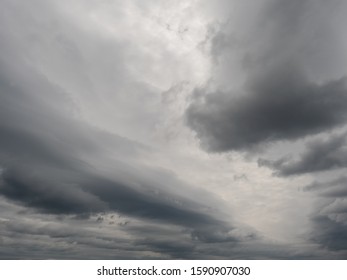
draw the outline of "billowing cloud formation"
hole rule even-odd
[[[319,206],[312,216],[313,229],[310,235],[310,238],[324,247],[333,250],[347,252],[347,178],[343,176],[332,181],[324,182],[315,182],[305,187],[305,190],[317,194],[320,198]]]
[[[341,135],[332,135],[329,139],[312,141],[306,144],[306,150],[301,154],[297,160],[290,159],[287,157],[274,161],[264,160],[261,159],[258,161],[260,165],[265,165],[277,170],[276,173],[281,176],[285,176],[302,174],[314,172],[333,170],[347,167],[347,157],[346,134]]]
[[[344,245],[324,246],[331,232],[342,232],[345,202],[332,192],[330,198],[311,191],[300,194],[313,194],[324,200],[311,220],[303,214],[310,209],[312,201],[303,195],[297,199],[298,190],[289,187],[297,178],[274,177],[265,169],[235,153],[229,157],[221,154],[209,154],[201,150],[191,129],[195,130],[203,145],[214,151],[245,150],[275,141],[299,139],[322,132],[326,133],[345,124],[346,82],[338,39],[345,14],[338,2],[261,0],[251,6],[244,1],[176,1],[172,3],[155,0],[147,1],[130,0],[119,4],[109,1],[87,1],[1,0],[0,8],[0,258],[23,259],[89,259],[171,259],[225,259],[341,258],[345,256]],[[302,161],[313,166],[308,172],[335,164],[344,167],[344,161],[336,155],[344,151],[344,141],[316,143],[309,156],[303,154]],[[311,158],[323,149],[331,151],[330,162],[314,167]],[[311,223],[318,228],[328,219],[331,230],[303,239],[303,235],[309,233]],[[325,14],[337,13],[333,21],[326,24]],[[336,182],[336,191],[343,191],[342,182]],[[290,209],[294,202],[300,206]]]
[[[196,131],[204,146],[213,151],[242,150],[260,144],[281,140],[292,140],[325,131],[344,124],[347,119],[347,114],[345,109],[347,105],[347,88],[345,79],[333,81],[320,86],[310,83],[299,74],[298,70],[287,65],[281,65],[281,67],[270,70],[263,69],[267,73],[252,85],[251,93],[240,97],[230,97],[230,93],[216,93],[207,95],[202,103],[192,103],[187,112],[188,124]]]
[[[142,175],[136,175],[135,170],[141,165],[130,167],[131,157],[140,157],[140,145],[115,135],[110,135],[87,126],[75,119],[64,116],[59,108],[65,106],[64,99],[52,104],[48,103],[41,107],[41,101],[34,96],[38,92],[54,97],[64,95],[64,91],[59,91],[43,78],[22,66],[16,74],[17,84],[11,83],[11,75],[6,76],[8,68],[2,67],[2,76],[1,103],[3,107],[0,125],[0,141],[1,169],[0,194],[27,207],[32,207],[44,213],[86,215],[104,212],[113,211],[137,217],[162,221],[190,228],[201,239],[213,239],[217,228],[228,231],[228,226],[207,213],[203,205],[169,191],[171,185],[176,187],[183,184],[168,174],[160,176],[162,171],[152,171],[142,166]],[[108,147],[118,152],[118,160],[112,160],[112,175],[105,175],[98,171],[90,162],[91,157],[97,157],[107,162],[106,152]],[[21,88],[25,83],[21,80],[24,73],[27,83],[35,84],[35,88]],[[132,179],[125,177],[119,174],[125,171],[132,175]],[[165,181],[155,181],[156,177],[165,177]],[[125,153],[128,158],[122,161]],[[59,106],[56,110],[52,105]]]
[[[305,187],[305,190],[310,191],[318,192],[320,196],[329,197],[343,197],[347,196],[347,178],[345,177],[341,177],[337,179],[330,182],[315,182]]]
[[[212,52],[222,66],[217,66],[216,73],[224,70],[225,79],[229,79],[228,85],[221,89],[214,90],[209,86],[197,89],[195,96],[186,114],[188,125],[195,131],[203,146],[210,151],[220,152],[232,150],[245,150],[253,147],[280,140],[296,140],[341,126],[346,123],[347,87],[344,69],[336,68],[341,72],[334,77],[322,74],[323,70],[315,65],[314,60],[319,60],[315,53],[321,53],[323,62],[327,56],[344,54],[324,44],[317,44],[316,40],[328,39],[333,47],[340,39],[340,34],[334,33],[335,37],[329,33],[329,29],[342,30],[340,23],[329,23],[322,17],[323,9],[327,8],[322,1],[264,1],[259,11],[253,15],[254,18],[239,22],[240,30],[229,27],[230,34],[223,30],[217,33],[215,37],[232,38],[223,40],[224,44],[217,43],[221,40],[212,40]],[[329,13],[342,7],[334,1],[329,6]],[[232,69],[237,66],[243,72],[243,76],[235,75]],[[241,5],[240,11],[250,9],[247,5]],[[234,79],[244,80],[240,87],[232,85],[240,85],[240,81]],[[239,58],[230,57],[236,52]]]
[[[315,242],[321,244],[324,248],[328,248],[333,250],[347,252],[347,240],[346,236],[347,232],[347,227],[346,223],[342,224],[333,220],[332,220],[325,216],[316,216],[313,220],[315,226],[311,238]]]
[[[120,61],[111,65],[109,56],[118,47],[117,55],[126,51],[117,40],[111,42],[106,38],[95,39],[93,31],[86,32],[75,22],[64,21],[61,16],[69,17],[57,7],[47,4],[47,14],[58,21],[52,23],[53,35],[39,24],[35,27],[36,20],[51,21],[44,16],[36,18],[32,15],[37,13],[31,6],[22,6],[17,2],[1,2],[5,16],[1,20],[0,39],[4,42],[0,55],[0,195],[6,202],[21,208],[30,219],[35,215],[48,215],[40,219],[61,219],[84,218],[87,225],[95,215],[100,215],[100,222],[110,213],[114,215],[124,215],[145,224],[163,224],[158,229],[158,237],[163,227],[175,227],[184,232],[184,242],[209,243],[222,243],[235,244],[243,239],[232,236],[233,225],[229,221],[218,198],[183,182],[174,173],[149,163],[153,148],[117,134],[97,125],[99,121],[88,123],[84,109],[92,104],[100,107],[104,98],[120,107],[112,116],[119,123],[128,121],[130,126],[136,113],[146,115],[147,119],[141,117],[134,120],[141,120],[137,136],[141,139],[141,130],[144,125],[153,125],[150,113],[146,114],[146,101],[135,101],[141,94],[150,92],[151,86],[142,83],[131,74],[132,70]],[[83,244],[83,238],[90,238],[98,233],[83,234],[69,231],[61,222],[61,230],[52,229],[49,225],[34,229],[22,227],[17,217],[9,215],[2,223],[4,251],[13,244],[7,242],[12,233],[18,236],[45,235],[52,239],[77,240]],[[143,235],[137,234],[134,241],[124,241],[129,247],[132,243],[147,244],[144,250],[154,254],[158,250],[159,257],[179,256],[167,248],[141,240],[148,237],[143,230]],[[95,53],[87,47],[80,48],[78,40],[69,33],[75,32],[91,48],[103,49],[108,43],[109,53]],[[81,73],[71,73],[75,80],[71,80],[59,68],[68,69],[64,63],[73,63],[72,67]],[[89,240],[86,246],[103,248],[109,246],[107,241],[94,237],[95,245]],[[132,231],[127,229],[127,221],[122,221],[117,224],[129,240]],[[4,252],[0,257],[28,258],[28,252],[16,256]],[[25,36],[29,37],[26,51],[21,49],[21,43]],[[60,248],[51,250],[51,257],[61,257]],[[115,245],[116,239],[107,234],[110,248]],[[87,72],[82,65],[91,63],[93,71]],[[129,256],[123,251],[115,255],[120,258]],[[126,103],[128,107],[121,112],[122,106],[115,101]],[[33,257],[46,258],[46,254],[42,248],[41,255]],[[44,40],[52,40],[53,50],[45,47],[51,43]],[[135,104],[138,109],[134,114],[129,112]],[[42,55],[37,55],[35,47],[43,51]],[[108,256],[108,252],[100,252],[99,257]],[[76,258],[86,258],[82,251]],[[21,37],[14,36],[14,29],[20,33]],[[91,57],[83,58],[83,52],[87,52]],[[20,21],[34,24],[21,26]],[[127,90],[128,100],[121,95]],[[126,125],[119,131],[125,134]],[[180,240],[168,240],[178,244]],[[111,71],[115,79],[109,77]],[[94,220],[94,228],[99,225]],[[19,18],[14,20],[14,14]],[[85,89],[85,83],[90,87]]]
[[[258,161],[259,166],[268,166],[285,181],[289,175],[319,175],[319,179],[306,188],[313,199],[320,202],[313,206],[310,221],[311,229],[307,239],[325,249],[334,251],[346,257],[346,190],[345,177],[326,183],[319,182],[327,176],[331,178],[329,171],[342,172],[347,166],[346,140],[345,127],[347,123],[347,68],[341,61],[346,59],[344,32],[346,4],[339,1],[304,1],[264,0],[253,4],[236,2],[230,3],[233,11],[229,17],[229,21],[212,28],[205,45],[209,49],[213,65],[211,79],[204,85],[196,88],[186,112],[186,122],[194,132],[202,147],[208,152],[245,151],[254,155],[254,151],[260,151],[264,154]],[[305,146],[303,152],[298,154],[298,146]],[[274,160],[278,152],[281,156]]]

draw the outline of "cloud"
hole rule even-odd
[[[231,25],[216,33],[215,37],[230,37],[238,43],[220,47],[212,38],[212,53],[214,57],[218,55],[220,63],[215,66],[215,72],[226,77],[221,81],[214,86],[208,85],[196,89],[191,103],[186,112],[187,123],[195,132],[202,145],[207,151],[222,152],[234,150],[247,150],[278,141],[300,139],[342,126],[346,123],[347,117],[345,110],[347,103],[347,90],[345,69],[337,68],[341,72],[333,77],[325,75],[322,79],[321,67],[314,67],[315,52],[322,52],[324,56],[333,56],[334,47],[329,48],[323,44],[315,45],[311,39],[320,36],[329,40],[333,47],[340,39],[340,34],[334,33],[335,37],[329,32],[329,28],[335,28],[338,32],[341,27],[337,24],[326,24],[322,14],[324,6],[322,1],[313,2],[309,1],[264,1],[257,13],[253,15],[248,6],[240,7],[241,12],[251,14],[253,18],[239,19],[239,30]],[[335,2],[328,6],[331,13],[340,7]],[[335,56],[343,56],[343,51],[335,52]],[[224,42],[230,42],[225,38]]]
[[[79,17],[70,18],[65,6],[45,4],[47,9],[44,15],[36,17],[36,8],[5,0],[2,4],[5,16],[0,20],[6,28],[0,28],[0,39],[5,42],[0,55],[0,195],[8,204],[20,207],[28,216],[39,215],[41,219],[68,219],[78,217],[86,223],[95,215],[101,215],[99,222],[110,213],[126,216],[144,223],[159,223],[187,231],[185,243],[195,238],[199,242],[230,242],[228,231],[234,228],[223,208],[221,200],[212,194],[193,187],[178,178],[174,172],[166,170],[155,163],[155,144],[149,148],[142,132],[147,132],[154,126],[153,113],[150,109],[156,88],[134,74],[133,67],[142,63],[141,58],[132,60],[133,51],[138,54],[145,51],[115,37],[99,36],[94,29],[86,30],[80,26]],[[56,233],[47,225],[39,229],[31,225],[26,231],[13,213],[5,227],[6,237],[4,241],[7,249],[12,244],[21,245],[10,238],[11,233],[16,233],[17,238],[25,238],[22,244],[29,251],[21,253],[17,258],[30,256],[30,241],[42,247],[38,256],[47,257],[46,250],[58,258],[64,254],[59,247],[50,249],[46,242],[51,238],[62,243],[62,251],[70,249],[72,240],[76,239],[82,247],[98,248],[100,256],[109,256],[109,248],[120,248],[116,244],[116,238],[100,239],[91,235],[86,236],[79,231],[71,232],[61,223],[61,230]],[[118,256],[123,258],[132,255],[125,252],[134,245],[127,239]],[[118,226],[125,232],[129,229],[127,221],[121,221]],[[42,244],[30,235],[45,236]],[[176,255],[167,248],[163,255]],[[146,248],[152,251],[159,247],[154,244]],[[139,232],[135,239],[143,239]],[[80,252],[79,257],[85,258],[85,254]],[[125,63],[122,56],[129,56]],[[38,20],[48,24],[37,24]],[[101,115],[99,109],[107,112]],[[13,36],[17,31],[21,36]],[[11,242],[6,243],[8,237]]]
[[[238,1],[179,1],[172,4],[159,1],[129,1],[125,3],[72,1],[51,2],[35,0],[31,3],[15,0],[2,0],[1,4],[0,33],[0,170],[0,259],[266,259],[317,258],[336,256],[329,248],[317,252],[318,241],[294,242],[295,229],[286,233],[293,241],[280,236],[285,230],[280,222],[293,218],[289,225],[305,224],[306,220],[288,207],[295,199],[295,190],[279,190],[280,177],[274,181],[253,163],[247,162],[239,155],[227,158],[222,155],[209,155],[200,150],[189,128],[183,122],[184,116],[208,150],[215,151],[244,150],[275,141],[297,139],[342,126],[345,122],[346,82],[343,71],[322,70],[343,62],[341,58],[330,64],[318,58],[341,53],[335,38],[321,22],[322,11],[312,17],[313,1],[277,1],[261,0],[251,4]],[[343,220],[344,200],[327,203],[320,213],[338,224]],[[230,15],[228,23],[214,24],[221,19],[219,12]],[[284,240],[281,244],[270,240],[278,235]],[[260,230],[244,225],[243,221],[258,226]],[[336,191],[343,191],[342,182],[336,184]],[[262,219],[258,220],[259,208],[264,208]],[[264,184],[271,186],[263,191]],[[209,47],[211,56],[205,54]]]
[[[233,258],[237,259],[252,258],[256,259],[269,258],[284,259],[293,258],[307,258],[308,255],[295,248],[271,243],[248,236],[242,237],[231,230],[229,240],[213,242],[205,242],[197,238],[191,239],[192,232],[184,227],[130,217],[119,217],[114,213],[105,214],[103,222],[96,222],[97,216],[92,216],[88,219],[77,219],[67,215],[62,219],[56,216],[37,214],[22,213],[7,221],[0,221],[1,244],[0,251],[1,258],[12,259],[24,258],[39,259],[53,258],[58,259],[125,259],[228,259]],[[117,221],[128,219],[128,225],[119,227]],[[317,258],[316,254],[311,254],[310,258]],[[110,219],[117,222],[113,224],[109,224]],[[17,254],[13,253],[15,247]],[[230,239],[233,235],[234,240]]]
[[[55,216],[22,213],[22,215],[17,215],[6,222],[0,223],[0,231],[2,236],[0,254],[1,258],[14,259],[53,259],[83,259],[100,258],[104,257],[108,259],[126,257],[130,258],[143,257],[150,252],[141,252],[141,248],[136,249],[132,247],[132,239],[120,229],[113,225],[112,226],[100,228],[92,218],[88,220],[84,219],[80,220],[66,216],[62,219]],[[14,254],[14,247],[16,249]]]
[[[311,141],[306,144],[306,150],[298,157],[300,158],[294,160],[287,156],[275,161],[261,159],[258,161],[260,165],[264,165],[274,169],[278,175],[283,176],[297,175],[315,172],[326,171],[344,168],[347,167],[347,157],[346,134],[340,135],[331,135],[328,139]]]
[[[258,164],[268,166],[283,178],[277,179],[295,186],[297,181],[308,178],[286,178],[291,175],[310,174],[319,178],[329,178],[329,171],[346,168],[346,134],[332,134],[344,129],[347,123],[346,107],[347,103],[347,68],[341,61],[346,59],[344,31],[346,5],[340,1],[303,1],[265,0],[250,4],[238,1],[219,4],[223,8],[230,7],[231,13],[224,22],[214,25],[203,44],[204,50],[208,49],[211,60],[211,78],[207,83],[199,86],[193,91],[190,104],[185,112],[186,122],[195,134],[203,149],[210,153],[247,152],[253,155],[260,150],[266,156],[258,160]],[[316,181],[307,187],[309,200],[312,205],[312,211],[308,225],[312,230],[307,236],[305,243],[313,246],[319,253],[328,252],[331,258],[346,258],[346,190],[345,177],[327,183]],[[294,155],[305,142],[304,151],[296,157]],[[324,140],[307,140],[319,136],[324,135]],[[277,161],[268,159],[277,157]],[[274,183],[271,179],[266,184]],[[290,154],[283,158],[284,153]]]
[[[343,125],[347,119],[345,111],[347,103],[347,91],[345,79],[333,81],[320,86],[309,82],[302,78],[295,69],[288,69],[288,65],[280,69],[274,69],[254,85],[253,93],[240,97],[229,98],[228,93],[216,93],[205,96],[203,103],[192,103],[187,112],[187,122],[196,132],[203,145],[209,150],[219,152],[231,150],[244,150],[262,144],[282,140],[293,140],[312,135]]]
[[[313,210],[311,217],[312,229],[308,236],[310,240],[318,244],[323,248],[337,252],[341,252],[342,255],[346,255],[347,249],[347,179],[344,175],[334,180],[321,182],[317,181],[304,187],[304,191],[311,192],[318,196],[315,208]]]
[[[333,220],[326,216],[317,216],[313,218],[314,230],[311,234],[311,240],[317,243],[326,248],[337,251],[342,251],[342,254],[345,254],[347,251],[347,240],[346,236],[347,232],[347,225],[342,223],[337,222]]]
[[[332,222],[344,225],[347,225],[347,178],[344,176],[342,176],[332,181],[318,182],[316,181],[311,184],[306,186],[303,190],[310,192],[314,192],[320,199],[315,213],[313,218],[325,217],[332,221]]]
[[[22,205],[36,209],[41,213],[64,215],[76,215],[87,214],[88,218],[91,214],[115,212],[137,218],[177,225],[192,231],[192,237],[202,242],[223,242],[232,241],[237,242],[236,238],[231,238],[228,234],[232,227],[223,221],[215,218],[213,214],[201,209],[201,205],[192,200],[183,198],[170,193],[154,195],[145,187],[136,190],[129,186],[110,179],[92,175],[87,173],[78,173],[63,179],[64,171],[60,170],[58,180],[55,174],[50,174],[46,172],[44,176],[37,174],[24,174],[29,170],[21,171],[5,170],[2,175],[0,185],[0,194],[9,199],[18,202]]]
[[[104,211],[107,209],[107,204],[101,200],[96,196],[84,191],[80,188],[76,187],[73,183],[65,183],[63,179],[57,180],[53,176],[51,177],[46,175],[45,178],[35,178],[35,175],[11,169],[3,172],[0,187],[0,194],[1,194],[8,198],[21,203],[29,207],[33,207],[49,213],[62,214],[69,214],[92,213]]]
[[[347,196],[347,177],[341,176],[343,177],[341,177],[329,182],[318,182],[316,181],[309,185],[305,187],[306,192],[307,191],[311,191],[316,192],[321,196],[328,197],[343,197]]]

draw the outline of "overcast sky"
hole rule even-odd
[[[0,0],[0,259],[347,259],[347,73],[346,1],[340,0],[216,0],[165,1],[69,0]]]

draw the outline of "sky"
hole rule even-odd
[[[60,0],[0,0],[0,259],[347,259],[347,52],[347,39],[345,35],[347,2],[342,0],[261,0],[257,1],[239,0],[180,0],[176,1]]]

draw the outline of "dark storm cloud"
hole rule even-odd
[[[62,228],[53,230],[49,228],[31,229],[17,226],[15,221],[10,221],[2,234],[3,238],[12,242],[2,243],[1,258],[139,258],[151,258],[151,251],[160,254],[160,258],[184,258],[183,248],[193,241],[199,244],[206,242],[230,242],[231,238],[228,233],[232,228],[214,216],[200,200],[204,195],[193,192],[171,174],[143,166],[135,161],[147,153],[147,148],[127,139],[92,128],[72,117],[67,105],[66,93],[48,81],[23,63],[17,62],[20,67],[11,68],[16,74],[10,74],[8,65],[1,67],[2,72],[0,133],[0,195],[8,201],[43,214],[63,216],[70,215],[87,219],[95,213],[103,213],[114,212],[147,221],[155,221],[166,225],[177,226],[188,232],[184,237],[179,236],[156,244],[144,241],[147,245],[142,248],[128,240],[98,238],[91,233],[87,236],[81,231],[72,232]],[[170,189],[184,189],[187,196],[171,193]],[[141,240],[146,237],[143,229],[135,234],[136,240]],[[22,87],[23,75],[30,84],[35,84],[35,88],[29,87]],[[41,99],[37,92],[46,94],[47,102]],[[118,157],[111,160],[108,156],[109,152],[115,153]],[[92,162],[96,159],[102,164],[96,168]],[[160,236],[160,230],[147,236]],[[50,243],[55,240],[56,248],[51,248]],[[192,192],[199,200],[189,198]],[[177,244],[176,249],[170,248],[170,243]],[[100,171],[104,167],[112,173]],[[127,233],[128,227],[124,223],[123,229]],[[11,253],[17,247],[17,254]],[[239,241],[232,237],[234,243]],[[15,76],[17,81],[11,81]],[[178,246],[182,242],[186,245]]]
[[[59,165],[52,161],[46,161],[46,166],[36,163],[34,153],[30,167],[20,164],[6,168],[2,171],[0,185],[0,193],[7,198],[29,207],[33,207],[43,213],[64,214],[89,214],[99,212],[115,211],[136,217],[160,221],[179,225],[193,229],[198,233],[204,228],[202,235],[207,237],[214,236],[216,228],[224,227],[223,222],[217,220],[208,214],[200,211],[201,206],[193,201],[163,192],[159,196],[149,191],[157,186],[145,186],[146,179],[144,179],[142,188],[137,189],[112,179],[101,177],[81,164],[65,159],[69,164],[65,166]],[[204,229],[210,227],[210,231]]]
[[[346,200],[347,192],[347,178],[343,176],[335,180],[324,182],[315,182],[305,187],[304,190],[314,192],[319,196],[320,202],[316,212],[317,214],[313,218],[320,217],[326,217],[335,222],[343,225],[347,225],[347,198]]]
[[[347,255],[347,179],[344,175],[334,180],[323,182],[316,181],[304,188],[304,191],[311,192],[318,196],[318,202],[311,216],[312,229],[309,235],[309,239],[323,247],[333,251],[341,252],[345,259]]]
[[[319,46],[313,44],[311,39],[319,36],[331,40],[333,47],[336,42],[327,30],[329,25],[320,14],[326,8],[322,1],[265,1],[263,6],[246,27],[240,26],[240,30],[235,31],[236,35],[245,28],[244,44],[235,51],[235,46],[225,47],[220,47],[220,53],[217,52],[216,47],[212,45],[214,55],[225,56],[227,65],[224,70],[229,72],[234,60],[228,63],[227,54],[237,51],[242,55],[241,48],[245,49],[239,71],[245,71],[245,83],[241,89],[235,90],[217,90],[212,92],[207,88],[196,89],[192,102],[186,111],[187,123],[196,133],[203,147],[210,151],[219,152],[234,150],[244,150],[274,141],[298,139],[325,131],[329,131],[346,123],[347,89],[346,78],[339,76],[333,78],[329,77],[319,81],[314,81],[310,76],[313,68],[314,53],[322,51]],[[333,15],[333,11],[340,6],[334,0],[327,11]],[[334,49],[325,50],[325,55],[332,55]],[[233,85],[233,77],[231,71],[229,84]],[[218,32],[215,36],[221,36]],[[314,69],[318,74],[319,70]]]
[[[331,135],[332,131],[342,128],[347,124],[347,78],[346,68],[342,61],[346,61],[345,48],[346,44],[344,33],[346,5],[343,1],[277,0],[263,0],[255,2],[237,1],[229,4],[234,9],[228,21],[211,31],[203,43],[204,48],[210,47],[210,52],[212,65],[211,78],[207,84],[195,89],[185,115],[188,126],[195,132],[203,148],[210,152],[247,151],[251,152],[258,148],[270,147],[275,141],[280,149],[284,141],[297,141],[298,145],[311,136],[325,135],[326,139],[308,142],[303,153],[296,158],[284,157],[277,160],[259,160],[259,165],[265,165],[275,170],[278,175],[285,176],[340,169],[347,167],[346,134]],[[310,190],[319,205],[312,210],[311,217],[312,232],[308,236],[307,245],[319,246],[319,256],[327,258],[346,258],[347,215],[346,192],[346,178],[341,178],[334,181],[325,183],[316,182],[305,188],[306,191]],[[296,258],[315,258],[309,249],[303,254],[290,254]],[[266,254],[282,258],[277,250]]]
[[[327,197],[338,198],[342,198],[347,196],[347,177],[343,176],[335,180],[328,182],[314,182],[311,184],[305,187],[305,191],[312,191],[317,193],[321,196]]]
[[[112,161],[114,173],[134,174],[139,167],[127,164],[131,158],[136,159],[145,148],[134,142],[115,135],[100,131],[85,124],[73,117],[75,108],[64,89],[51,82],[34,67],[28,65],[26,61],[17,56],[7,56],[7,52],[15,54],[16,50],[11,50],[9,45],[5,46],[4,50],[1,54],[0,75],[0,164],[2,169],[0,193],[6,197],[43,211],[60,214],[77,213],[89,213],[117,208],[119,211],[150,218],[167,219],[188,225],[192,219],[200,223],[209,221],[209,217],[189,210],[180,209],[160,196],[156,197],[148,194],[150,190],[156,188],[150,184],[159,182],[147,179],[155,176],[159,177],[160,171],[148,171],[144,168],[142,173],[148,178],[141,181],[148,186],[141,191],[130,186],[137,183],[138,178],[132,182],[125,182],[100,176],[85,158],[95,158],[107,159],[108,149],[117,154],[119,158]],[[1,33],[4,38],[12,35]],[[170,179],[166,183],[174,184]]]
[[[142,247],[144,250],[148,250],[163,254],[163,256],[167,256],[168,258],[181,259],[191,259],[196,254],[195,249],[196,251],[196,245],[190,240],[186,238],[182,238],[182,236],[178,235],[179,238],[173,238],[171,235],[171,238],[166,238],[158,241],[158,232],[155,233],[156,238],[150,237],[137,241],[133,244],[137,247]],[[196,255],[195,258],[199,258]]]
[[[95,196],[70,183],[65,182],[66,178],[58,180],[52,176],[47,175],[39,176],[31,174],[25,174],[27,171],[21,171],[10,169],[3,172],[0,185],[0,194],[8,198],[21,203],[27,206],[36,208],[47,213],[64,214],[71,214],[90,213],[104,211],[107,209],[107,204]],[[61,174],[64,175],[63,170],[58,170]],[[41,173],[45,170],[41,169]]]
[[[121,31],[129,24],[112,20],[114,13],[99,13],[98,3],[66,2],[2,0],[1,4],[0,31],[1,50],[0,57],[0,258],[27,259],[123,259],[179,258],[206,259],[313,258],[317,256],[305,247],[304,252],[284,246],[278,246],[260,238],[254,231],[235,224],[225,212],[222,201],[211,194],[185,184],[174,174],[160,168],[156,151],[132,140],[107,132],[107,127],[135,139],[155,123],[157,111],[148,100],[153,99],[151,77],[142,76],[142,69],[151,68],[150,50],[159,50],[149,44],[150,38],[141,33],[137,42]],[[205,96],[206,105],[194,100],[187,112],[188,122],[210,150],[243,149],[273,140],[292,139],[316,133],[343,124],[347,114],[341,109],[346,103],[344,78],[330,78],[321,83],[311,81],[306,75],[302,65],[283,49],[302,39],[294,40],[308,9],[309,1],[272,1],[264,13],[264,32],[256,28],[247,43],[254,45],[244,57],[245,69],[250,71],[242,95],[233,97],[226,91]],[[226,34],[213,37],[212,52],[220,64],[230,47],[244,47]],[[342,211],[343,205],[333,204],[329,211]],[[131,17],[127,10],[125,16],[121,6],[117,16]],[[297,112],[296,123],[289,118],[293,110]],[[157,61],[162,54],[155,53],[153,61]],[[289,53],[295,53],[296,49],[290,46]],[[202,88],[199,95],[205,95],[206,89]],[[281,92],[281,98],[276,99],[276,92]]]
[[[328,218],[327,216],[317,216],[312,219],[314,226],[313,230],[314,230],[311,234],[311,240],[318,243],[325,248],[338,251],[344,251],[344,259],[347,255],[347,224],[338,222]]]
[[[203,146],[212,151],[242,150],[259,144],[281,140],[292,140],[318,133],[325,130],[329,130],[344,123],[347,119],[347,114],[345,109],[347,105],[347,91],[345,79],[330,82],[321,86],[310,83],[301,77],[295,69],[291,69],[285,68],[274,70],[254,85],[253,92],[244,96],[231,98],[225,93],[216,93],[206,96],[203,104],[193,103],[187,111],[188,124],[197,132],[197,136],[201,139]]]
[[[119,237],[113,232],[106,233],[97,228],[93,227],[92,223],[86,224],[80,221],[66,219],[59,221],[53,216],[46,215],[37,219],[32,219],[27,217],[22,220],[18,217],[14,218],[13,220],[0,223],[0,232],[3,240],[0,240],[1,245],[0,252],[0,259],[88,259],[105,258],[109,259],[116,258],[136,258],[136,256],[142,256],[141,251],[133,248],[130,240],[124,236]]]
[[[279,176],[297,175],[314,172],[333,170],[347,167],[347,149],[346,134],[341,135],[333,135],[325,140],[319,140],[307,142],[305,151],[295,160],[285,157],[275,161],[272,161],[260,159],[258,164],[273,168]]]
[[[154,259],[209,259],[252,258],[256,259],[269,257],[280,258],[288,258],[288,248],[270,245],[272,249],[253,238],[254,245],[244,244],[242,238],[236,242],[230,240],[223,242],[203,242],[198,239],[191,239],[191,232],[185,228],[142,220],[141,222],[131,219],[126,230],[128,235],[124,236],[118,229],[113,230],[110,225],[106,231],[93,227],[90,221],[74,220],[65,219],[61,221],[48,216],[46,220],[41,221],[28,219],[14,221],[0,222],[1,243],[0,250],[0,258],[9,258],[13,259],[24,258],[42,258],[75,259]],[[133,222],[138,226],[132,226]]]
[[[170,197],[170,201],[161,195],[153,195],[147,191],[135,190],[124,184],[108,179],[86,173],[80,173],[70,174],[64,178],[65,173],[60,170],[59,179],[53,174],[45,173],[45,175],[39,174],[26,174],[22,171],[5,170],[2,175],[0,186],[0,194],[10,199],[29,207],[33,207],[43,213],[62,214],[87,214],[116,211],[130,216],[178,225],[192,230],[192,236],[198,240],[204,242],[225,242],[231,240],[227,233],[231,229],[222,222],[205,213],[193,208],[199,205],[192,201],[186,200],[166,193],[166,197]],[[178,206],[172,200],[179,201],[184,205]]]
[[[0,194],[8,203],[18,205],[30,213],[64,218],[70,216],[89,218],[98,212],[102,216],[110,212],[128,216],[141,220],[146,224],[150,221],[180,228],[187,231],[184,242],[190,243],[193,238],[197,243],[210,242],[237,242],[237,239],[230,237],[227,232],[233,228],[224,221],[224,215],[216,219],[217,214],[205,205],[206,200],[216,205],[218,200],[181,182],[175,175],[155,167],[149,167],[141,163],[150,160],[149,154],[150,148],[136,142],[102,130],[88,124],[79,117],[78,99],[69,91],[77,88],[65,86],[70,83],[59,83],[61,77],[55,77],[44,71],[45,61],[38,62],[30,51],[25,52],[21,49],[27,37],[38,43],[38,48],[44,53],[39,57],[51,58],[53,64],[57,63],[60,54],[56,54],[44,45],[50,40],[60,46],[55,35],[68,41],[75,47],[73,52],[63,53],[78,71],[81,63],[82,51],[68,40],[76,30],[76,26],[70,30],[67,23],[46,4],[47,13],[57,20],[52,22],[44,16],[38,19],[34,16],[36,12],[29,6],[22,6],[15,2],[5,1],[0,30],[0,38],[3,43],[0,55]],[[122,246],[117,244],[116,238],[104,239],[86,235],[79,231],[72,232],[64,228],[55,232],[48,228],[29,228],[18,226],[18,221],[14,219],[5,224],[3,234],[5,242],[2,246],[3,254],[15,258],[38,257],[44,258],[50,256],[45,250],[50,251],[52,257],[66,257],[65,246],[68,252],[73,251],[73,246],[69,243],[78,242],[81,251],[76,258],[91,258],[83,251],[84,246],[97,252],[95,256],[112,256],[111,249],[118,250],[116,254],[118,258],[135,257],[136,253],[129,253],[134,244],[126,240]],[[145,250],[162,252],[165,256],[178,257],[180,248],[176,254],[162,244],[148,244]],[[119,63],[112,71],[119,80],[128,75]],[[37,24],[37,20],[47,21],[51,23],[50,28],[55,31],[61,29],[61,34],[52,34],[46,30],[45,25]],[[86,35],[83,30],[75,34],[83,37],[82,41],[92,46],[99,45]],[[109,65],[102,65],[110,59],[105,52],[102,61],[92,69],[105,68],[107,73]],[[14,256],[7,250],[12,246],[26,248]],[[103,82],[108,82],[109,76],[92,72]],[[58,241],[57,248],[49,249],[50,238]],[[127,232],[128,225],[124,222],[119,225]],[[137,240],[145,238],[140,232],[135,235]],[[139,249],[138,256],[147,254]],[[86,98],[90,97],[90,91],[85,91]],[[41,243],[36,239],[46,236]],[[119,89],[114,87],[110,96]],[[110,77],[112,86],[116,80]],[[30,254],[32,248],[38,254]],[[15,36],[16,31],[24,36]],[[13,14],[19,18],[14,21]],[[9,237],[12,242],[6,243]],[[100,84],[98,90],[103,90]]]

